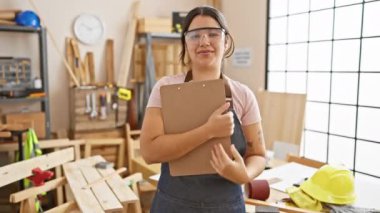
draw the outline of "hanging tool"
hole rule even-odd
[[[100,94],[99,99],[100,97],[100,119],[103,120],[107,119],[107,115],[106,100],[106,95],[104,94]]]
[[[4,66],[6,65],[0,65],[0,69],[2,74],[1,73],[2,78],[0,80],[0,85],[5,85],[7,82],[5,76],[5,70]]]
[[[31,64],[30,63],[30,62],[26,60],[22,60],[21,63],[21,67],[24,81],[27,82],[26,70],[26,66]]]
[[[90,118],[93,119],[97,117],[98,115],[96,103],[96,93],[94,92],[92,93],[91,94],[91,109],[92,109],[90,113]]]
[[[127,101],[131,100],[132,96],[132,94],[131,90],[124,88],[120,88],[117,90],[117,94],[118,98],[122,99],[123,100]]]
[[[16,84],[19,84],[20,83],[19,78],[19,69],[18,64],[15,64],[15,69],[14,69],[16,81]]]
[[[119,108],[118,100],[118,96],[116,91],[113,95],[112,93],[112,110],[114,111],[115,115],[115,124],[119,123],[118,122],[118,106]]]
[[[88,114],[92,111],[91,104],[91,98],[90,94],[86,94],[85,104],[86,108],[85,109],[85,113]]]

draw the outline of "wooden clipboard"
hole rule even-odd
[[[168,134],[181,133],[195,128],[207,122],[210,115],[226,101],[224,82],[221,78],[217,80],[201,81],[170,85],[163,85],[160,90],[162,107],[162,113],[165,133]],[[212,174],[216,173],[210,163],[212,146],[217,143],[222,143],[226,151],[229,153],[231,141],[229,136],[224,138],[214,138],[204,143],[181,158],[169,162],[170,174],[173,176],[198,175],[205,174]]]

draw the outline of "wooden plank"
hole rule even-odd
[[[0,132],[0,138],[10,138],[12,136],[11,132],[7,131],[3,132]]]
[[[7,20],[11,21],[15,19],[17,13],[21,11],[4,10],[1,10],[0,13],[0,20]]]
[[[82,62],[80,56],[80,52],[78,44],[76,40],[75,39],[71,39],[71,44],[73,52],[74,58],[74,70],[76,78],[77,78],[82,85],[84,78],[82,68]]]
[[[94,195],[91,190],[92,189],[81,189],[88,184],[86,180],[83,176],[81,171],[76,162],[72,162],[74,163],[68,163],[63,166],[65,175],[78,205],[82,212],[86,213],[95,212],[104,212],[102,208]]]
[[[140,2],[139,0],[132,2],[131,10],[130,14],[131,14],[130,20],[128,25],[127,30],[125,41],[123,49],[122,59],[124,59],[120,61],[122,62],[118,76],[117,86],[122,87],[126,87],[127,85],[127,81],[129,76],[129,72],[131,64],[133,52],[135,37],[136,37],[136,33],[139,5],[140,7]]]
[[[22,201],[25,200],[30,197],[35,196],[44,192],[47,192],[52,190],[56,188],[65,184],[66,184],[66,179],[65,177],[61,177],[47,182],[46,181],[44,185],[36,187],[29,188],[22,191],[17,192],[10,195],[10,202],[13,203],[17,203]]]
[[[91,158],[88,158],[77,161],[77,165],[79,166],[82,173],[85,178],[89,184],[92,184],[91,187],[86,186],[81,189],[92,189],[93,193],[102,207],[105,212],[111,212],[118,211],[123,209],[123,207],[105,181],[100,181],[95,184],[93,184],[93,183],[97,181],[102,178],[101,174],[98,172],[91,160]]]
[[[315,168],[319,168],[327,164],[319,161],[318,161],[310,159],[303,157],[296,156],[291,154],[288,154],[287,157],[287,161],[290,162],[294,162],[311,167]]]
[[[273,145],[274,141],[281,141],[298,145],[300,145],[304,124],[304,117],[306,102],[306,95],[304,94],[281,93],[264,91],[258,91],[256,94],[259,107],[262,119],[262,126],[264,134],[264,138],[267,149],[273,149]]]
[[[74,67],[74,57],[73,50],[71,44],[71,38],[67,37],[65,41],[66,45],[66,54],[67,66],[69,66],[72,70]],[[70,78],[70,87],[73,87],[75,84],[73,78]]]
[[[75,139],[84,139],[103,138],[115,138],[124,137],[124,129],[118,128],[114,129],[104,130],[90,131],[86,131],[74,132],[73,135]]]
[[[61,186],[57,187],[56,191],[57,201],[57,205],[60,205],[64,203],[64,199],[63,190],[62,184]],[[62,168],[61,166],[57,166],[56,168],[55,166],[55,177],[57,178],[61,178],[62,176]],[[54,148],[54,151],[59,151],[59,148]]]
[[[127,186],[127,185],[119,175],[116,175],[106,181],[107,183],[113,191],[114,193],[122,204],[125,205],[129,203],[134,203],[138,201],[139,200],[137,196],[132,190],[131,188]],[[103,175],[101,176],[106,176],[114,172],[114,169],[110,168],[106,169],[98,169],[98,172]],[[91,158],[93,164],[104,161],[104,159],[100,156],[95,156]]]
[[[91,144],[93,146],[110,145],[120,145],[125,142],[123,138],[105,138],[103,139],[88,139],[86,140],[86,144]]]
[[[74,160],[74,150],[72,147],[60,151],[54,152],[37,157],[28,160],[15,163],[0,167],[0,179],[2,180],[0,183],[0,187],[16,181],[30,176],[32,175],[32,169],[38,167],[42,169],[40,170],[45,170],[50,169],[62,164]]]
[[[41,150],[45,149],[58,148],[63,148],[77,145],[81,145],[85,143],[85,141],[83,140],[70,140],[66,138],[64,139],[42,140],[39,141],[39,145]],[[17,142],[2,142],[4,143],[0,143],[0,152],[5,152],[18,151],[18,146]]]
[[[95,84],[95,67],[94,56],[93,52],[87,52],[87,57],[88,59],[87,64],[88,62],[88,67],[90,82],[91,85]]]
[[[106,82],[109,84],[113,84],[114,82],[114,43],[113,39],[107,39],[106,44]]]
[[[282,205],[275,203],[269,203],[265,201],[258,200],[252,199],[246,199],[245,202],[247,204],[258,206],[269,206],[278,208],[280,211],[292,213],[315,213],[315,211],[310,211],[310,210],[293,207]]]
[[[16,25],[16,22],[7,20],[0,20],[0,24],[3,25]]]
[[[28,199],[23,201],[22,203],[21,201],[20,208],[20,213],[37,213],[35,206],[35,198],[33,197],[32,198],[28,198]]]
[[[94,148],[93,147],[91,151],[92,155],[102,155],[100,156],[112,155],[116,156],[117,150],[118,152],[118,147],[115,145],[105,145],[101,146],[98,146]]]
[[[68,202],[53,208],[43,212],[47,213],[60,213],[65,212],[76,213],[80,213],[79,208],[75,201],[72,201]]]
[[[117,168],[121,168],[124,164],[124,160],[125,160],[124,156],[125,150],[125,141],[124,139],[120,146],[118,150],[117,161]]]

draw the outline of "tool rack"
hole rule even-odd
[[[0,107],[7,106],[11,106],[15,104],[23,104],[27,105],[38,102],[41,104],[41,111],[45,113],[45,126],[46,138],[49,138],[51,132],[50,117],[49,99],[48,76],[47,53],[47,48],[46,29],[42,27],[38,28],[29,27],[21,26],[10,26],[6,25],[2,26],[0,24],[0,32],[21,33],[31,33],[31,34],[35,33],[38,35],[39,57],[40,70],[39,71],[40,78],[42,82],[42,90],[45,96],[40,97],[36,97],[30,98],[32,97],[20,98],[0,98]]]

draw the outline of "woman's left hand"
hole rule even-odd
[[[228,156],[221,144],[216,144],[212,151],[212,158],[210,162],[212,166],[217,172],[221,176],[235,183],[239,184],[243,184],[249,182],[250,178],[249,178],[245,164],[243,159],[237,150],[234,145],[231,145],[231,151],[233,159]]]

